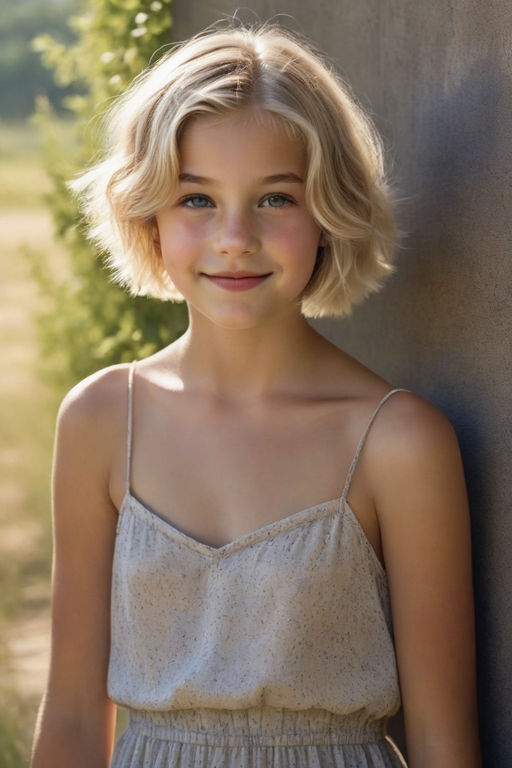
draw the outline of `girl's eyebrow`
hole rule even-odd
[[[258,179],[256,183],[261,184],[281,183],[285,182],[290,183],[304,183],[303,179],[291,172],[272,175]],[[217,182],[213,179],[189,173],[179,173],[179,181],[193,183],[214,185]]]

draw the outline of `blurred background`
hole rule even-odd
[[[2,359],[0,378],[0,483],[2,502],[0,510],[0,768],[17,768],[28,765],[35,718],[46,679],[49,647],[49,614],[51,558],[50,476],[54,427],[58,406],[65,392],[81,378],[106,365],[145,356],[180,334],[186,321],[183,307],[171,307],[144,299],[131,299],[111,283],[101,262],[83,236],[75,202],[65,184],[99,152],[101,116],[113,98],[152,58],[161,54],[173,39],[170,0],[122,0],[0,0],[0,254],[1,264],[0,339]]]

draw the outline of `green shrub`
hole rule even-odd
[[[84,11],[69,21],[78,39],[70,48],[48,36],[39,36],[32,45],[41,53],[44,63],[53,70],[58,83],[63,86],[76,86],[76,93],[66,99],[66,104],[73,118],[67,129],[67,141],[62,141],[62,131],[47,101],[40,98],[36,118],[45,136],[45,163],[54,188],[47,198],[55,223],[57,237],[64,244],[69,257],[69,269],[56,268],[51,255],[31,251],[29,255],[34,275],[46,299],[43,310],[37,314],[42,348],[42,375],[61,391],[101,367],[149,355],[181,335],[187,323],[185,306],[141,297],[134,298],[111,282],[102,260],[85,237],[84,226],[76,202],[65,183],[99,156],[102,140],[99,124],[103,113],[112,100],[146,65],[164,52],[171,42],[170,0],[91,0]]]

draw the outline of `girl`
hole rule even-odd
[[[347,89],[317,53],[288,33],[265,26],[208,31],[179,46],[142,75],[114,107],[109,126],[110,144],[104,160],[78,180],[95,239],[108,254],[118,280],[134,293],[187,302],[190,328],[178,341],[137,364],[112,366],[87,378],[66,396],[59,411],[53,477],[55,545],[51,671],[35,739],[33,768],[244,768],[381,768],[406,765],[386,731],[386,720],[403,705],[410,768],[479,768],[477,731],[469,522],[461,462],[454,432],[442,414],[418,396],[391,385],[318,335],[305,318],[345,314],[388,275],[395,235],[377,135]],[[116,703],[130,708],[130,723],[111,757]]]

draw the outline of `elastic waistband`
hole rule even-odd
[[[310,710],[296,711],[267,707],[237,710],[198,709],[157,712],[130,710],[130,729],[151,738],[187,744],[222,746],[295,746],[368,743],[382,741],[385,736],[385,720],[368,720],[366,714],[337,715],[323,710]]]

